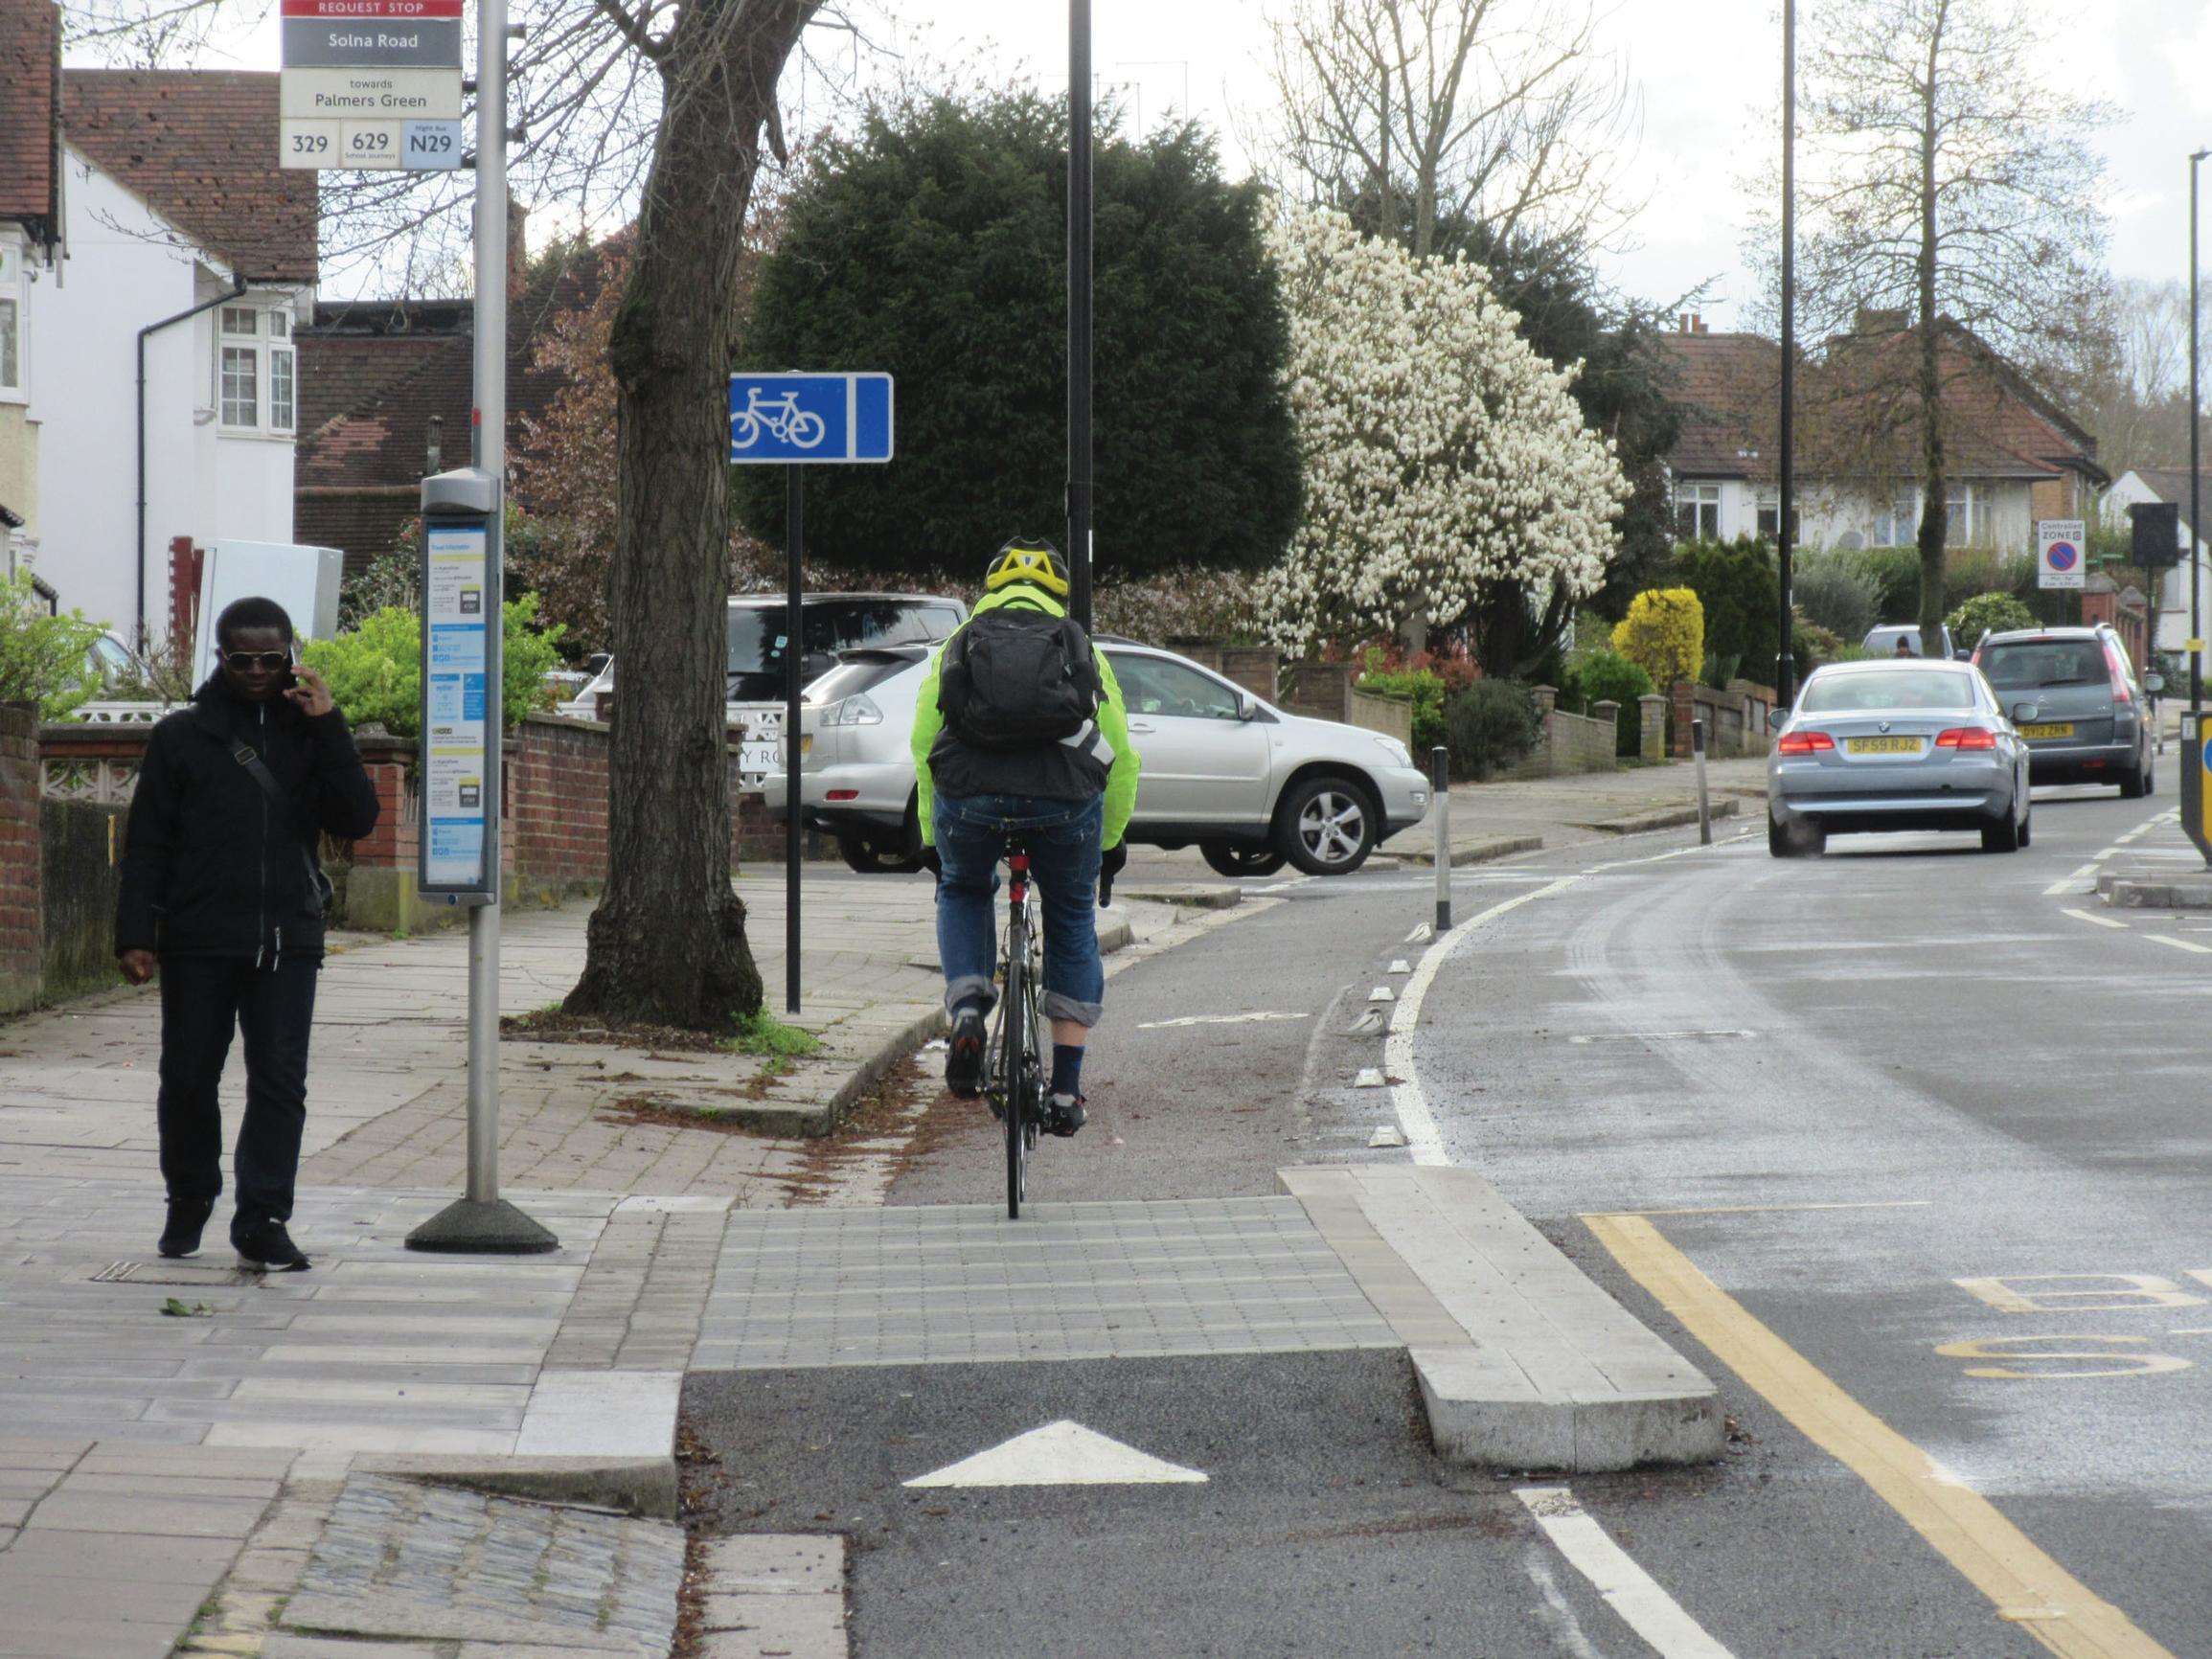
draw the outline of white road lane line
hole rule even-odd
[[[2085,880],[2092,880],[2100,873],[2095,861],[2080,867],[2066,876],[2042,890],[2045,897],[2062,896],[2075,890]],[[2106,854],[2099,854],[2100,859]]]
[[[1729,1650],[1713,1638],[1587,1514],[1566,1487],[1516,1489],[1515,1493],[1563,1557],[1603,1597],[1608,1604],[1662,1659],[1733,1659]]]
[[[2212,947],[2168,935],[2156,934],[2148,934],[2144,937],[2150,941],[2162,943],[2181,950],[2201,954],[2212,954]]]
[[[2101,916],[2076,908],[2063,908],[2061,914],[2090,923],[2109,928],[2127,929],[2128,923],[2112,918]]]
[[[1565,876],[1495,904],[1453,927],[1424,951],[1393,1011],[1384,1051],[1384,1071],[1404,1080],[1393,1086],[1393,1106],[1414,1163],[1428,1166],[1448,1166],[1451,1161],[1443,1149],[1437,1125],[1412,1062],[1413,1038],[1425,997],[1446,957],[1472,931],[1487,922],[1524,904],[1562,892],[1585,878],[1578,875]]]

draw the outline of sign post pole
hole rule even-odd
[[[452,1253],[530,1254],[558,1249],[556,1235],[498,1196],[498,1037],[501,863],[500,849],[507,217],[506,134],[506,0],[478,0],[479,38],[474,263],[474,375],[478,466],[424,480],[422,886],[468,906],[467,1173],[466,1194],[407,1236],[409,1249]]]
[[[804,466],[794,464],[785,466],[787,488],[787,530],[786,697],[783,747],[787,779],[787,844],[786,990],[787,1011],[795,1015],[801,1011],[801,877],[802,826],[801,798],[802,738],[800,705],[805,647],[803,606]]]
[[[804,472],[807,466],[886,464],[893,459],[893,380],[887,373],[791,373],[732,374],[727,397],[732,464],[784,466],[787,488],[787,609],[785,628],[786,677],[783,742],[787,832],[787,1009],[794,1014],[800,1011],[802,782],[804,740],[800,720],[805,638],[803,606]]]

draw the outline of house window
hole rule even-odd
[[[1756,495],[1756,534],[1767,541],[1778,543],[1780,538],[1780,505],[1778,489],[1761,488]]]
[[[1947,486],[1947,545],[1955,547],[1974,545],[1973,501],[1971,486],[1955,483]]]
[[[1879,547],[1910,545],[1917,542],[1919,512],[1916,495],[1908,492],[1900,494],[1887,508],[1876,513],[1870,544]]]
[[[221,425],[241,431],[291,432],[296,422],[296,364],[288,312],[242,306],[221,307],[218,335],[218,387]]]
[[[1720,517],[1721,489],[1719,484],[1678,484],[1676,490],[1676,526],[1677,539],[1683,541],[1719,540],[1721,535]]]
[[[11,245],[0,243],[0,393],[19,393],[24,391],[21,263],[19,251]]]

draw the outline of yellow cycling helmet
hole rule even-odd
[[[1028,582],[1060,599],[1070,594],[1069,569],[1060,552],[1049,542],[1017,537],[1004,544],[989,568],[985,581],[986,591],[995,591],[1018,582]]]

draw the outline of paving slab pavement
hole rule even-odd
[[[178,1264],[150,1258],[161,1209],[151,1116],[159,1021],[146,992],[117,991],[0,1025],[0,1398],[13,1442],[0,1443],[0,1659],[115,1659],[139,1652],[261,1653],[271,1659],[521,1659],[549,1633],[437,1624],[346,1633],[283,1625],[349,1491],[385,1494],[388,1549],[405,1557],[422,1481],[488,1484],[526,1503],[578,1493],[616,1507],[670,1512],[675,1383],[693,1367],[1111,1353],[1214,1352],[1405,1343],[1357,1274],[1294,1198],[1151,1206],[1036,1206],[1035,1223],[1084,1237],[1086,1271],[1038,1279],[990,1210],[881,1211],[900,1137],[845,1148],[836,1182],[823,1184],[807,1140],[636,1119],[625,1101],[696,1109],[751,1101],[829,1113],[927,1030],[939,996],[927,884],[809,876],[805,1024],[825,1039],[821,1057],[766,1080],[753,1056],[642,1053],[606,1044],[503,1043],[502,1186],[562,1239],[551,1256],[486,1261],[410,1255],[404,1235],[449,1199],[464,1178],[466,943],[456,935],[351,942],[324,971],[298,1232],[318,1261],[307,1276],[239,1275],[221,1255]],[[1454,790],[1453,847],[1517,836],[1555,846],[1619,833],[1590,829],[1681,804],[1686,767]],[[739,1582],[703,1637],[706,1655],[843,1651],[841,1597],[743,1604],[771,1591]],[[558,1001],[582,966],[583,909],[506,918],[501,999],[511,1011]],[[1278,899],[1212,909],[1231,884],[1150,878],[1112,972]],[[781,881],[742,882],[765,981],[780,989]],[[91,1599],[70,1592],[81,1563],[110,1560],[131,1595]],[[1714,786],[1748,789],[1757,762],[1720,762]],[[489,1528],[493,1500],[472,1493],[467,1511]]]

